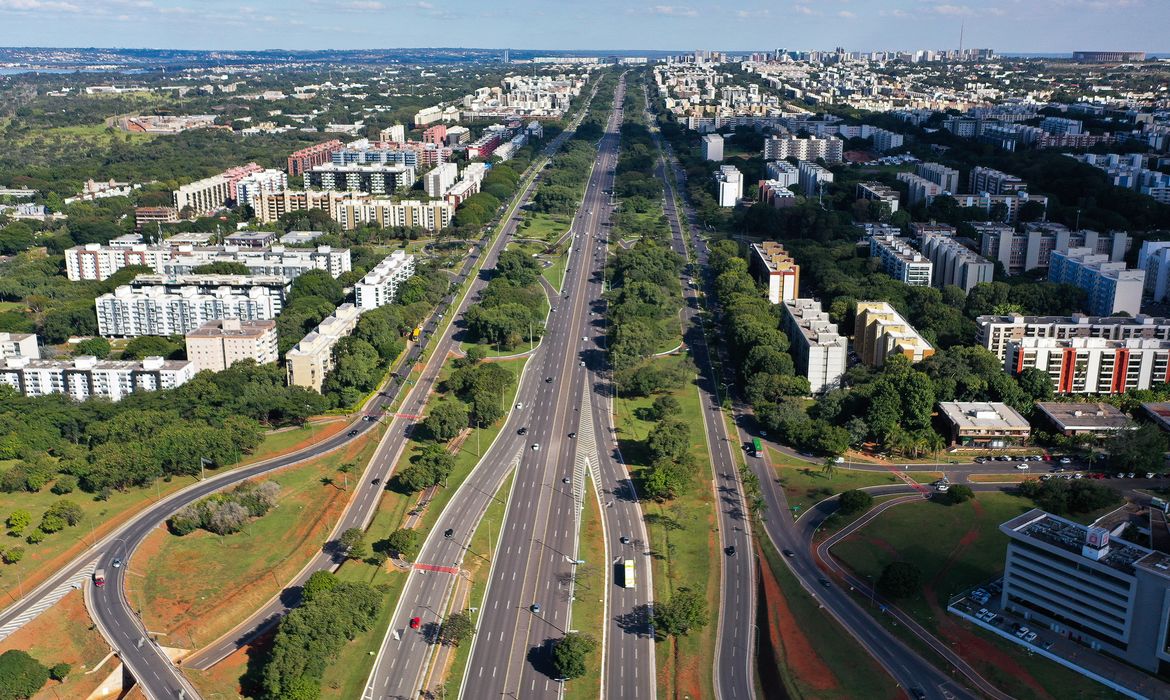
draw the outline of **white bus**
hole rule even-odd
[[[624,564],[623,587],[630,589],[636,588],[636,581],[635,562],[631,559],[625,559]]]

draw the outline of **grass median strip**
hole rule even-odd
[[[585,495],[579,534],[578,558],[586,563],[576,566],[574,597],[572,605],[572,629],[592,634],[598,642],[598,649],[587,657],[585,677],[565,683],[563,697],[570,700],[597,698],[601,696],[602,631],[605,626],[605,597],[607,590],[606,570],[612,566],[605,557],[605,545],[602,519],[592,480],[587,475],[584,491]]]

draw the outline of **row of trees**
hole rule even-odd
[[[522,343],[538,341],[543,334],[546,298],[540,284],[540,269],[536,260],[519,249],[508,249],[500,254],[487,286],[481,292],[477,303],[468,310],[464,317],[468,338],[472,342],[497,345],[502,349],[515,349]]]

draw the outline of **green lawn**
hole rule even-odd
[[[376,659],[377,652],[390,625],[396,602],[407,580],[407,573],[370,566],[361,562],[348,562],[338,570],[338,576],[344,580],[361,580],[387,586],[381,611],[371,628],[343,647],[337,658],[326,665],[321,684],[321,698],[347,699],[360,697]]]
[[[670,641],[661,643],[656,658],[659,668],[660,690],[669,697],[689,693],[693,697],[714,697],[710,672],[715,650],[714,632],[719,598],[719,560],[709,455],[707,449],[700,396],[693,383],[672,392],[683,408],[679,418],[689,425],[692,453],[699,468],[691,489],[669,503],[642,502],[653,556],[655,600],[668,600],[673,590],[681,586],[702,587],[707,593],[709,616],[708,628],[704,632],[684,637],[677,643]],[[619,398],[615,403],[618,436],[623,456],[630,465],[635,480],[646,466],[646,451],[644,442],[654,423],[638,419],[638,409],[650,407],[655,397]],[[658,363],[684,362],[684,356],[670,356],[654,359]]]
[[[998,525],[1032,508],[1033,504],[1025,498],[997,492],[978,494],[974,501],[952,506],[926,500],[894,507],[833,548],[833,555],[859,575],[877,577],[885,565],[896,558],[915,564],[923,574],[924,595],[911,597],[898,605],[935,635],[943,629],[939,617],[944,615],[946,624],[957,624],[991,644],[1001,653],[1007,655],[1053,698],[1113,698],[1117,695],[1073,672],[944,612],[948,596],[998,575],[1002,571],[1008,538],[998,531]],[[982,674],[1006,692],[1018,698],[1043,698],[1018,675],[977,654],[967,653],[963,656]],[[928,524],[930,537],[922,537],[924,524]]]
[[[799,505],[806,508],[830,496],[852,489],[874,486],[904,484],[900,478],[890,473],[855,470],[839,467],[830,476],[823,471],[821,464],[813,462],[806,462],[781,453],[769,446],[765,448],[770,462],[791,506]],[[921,483],[929,483],[942,477],[941,473],[931,472],[906,472],[910,478]]]
[[[551,259],[551,265],[547,267],[542,268],[541,273],[555,289],[560,290],[562,285],[566,270],[568,257],[567,251],[562,251]]]
[[[564,698],[575,699],[599,698],[601,694],[601,668],[602,654],[601,643],[602,631],[606,623],[604,598],[607,590],[607,579],[606,572],[609,565],[605,555],[603,524],[592,481],[587,475],[584,493],[584,508],[580,525],[578,557],[587,563],[578,567],[572,611],[572,629],[588,633],[594,636],[598,643],[598,649],[588,658],[586,675],[565,685]]]
[[[489,563],[494,560],[501,533],[501,528],[515,473],[511,471],[484,512],[484,516],[477,525],[469,544],[469,556],[465,557],[464,567],[473,579],[467,608],[475,610],[471,614],[473,621],[478,624],[490,572]],[[457,697],[469,661],[471,645],[470,641],[459,646],[455,651],[449,672],[443,684],[449,697]],[[490,523],[489,527],[479,527],[484,522]]]
[[[569,228],[571,224],[571,217],[567,215],[549,214],[539,212],[527,211],[515,235],[521,238],[531,238],[544,240],[550,243],[560,238]]]
[[[288,451],[301,442],[318,440],[318,434],[322,434],[332,426],[333,420],[323,422],[311,422],[306,425],[266,434],[261,443],[246,461],[251,462],[259,461],[273,455]]]
[[[785,564],[766,536],[758,539],[765,558],[760,562],[773,576],[784,599],[791,621],[815,650],[817,659],[824,664],[836,682],[836,688],[828,683],[816,684],[795,657],[802,651],[791,637],[777,633],[781,648],[774,650],[778,663],[777,669],[786,691],[793,700],[815,699],[889,698],[902,697],[895,682],[836,620],[825,612],[818,601],[803,588]],[[770,611],[772,620],[776,620],[779,611]]]

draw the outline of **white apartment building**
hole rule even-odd
[[[1111,262],[1108,255],[1097,254],[1090,248],[1071,248],[1064,251],[1053,251],[1050,260],[1048,279],[1053,282],[1072,284],[1086,291],[1088,295],[1086,310],[1092,315],[1107,316],[1123,312],[1136,316],[1140,311],[1142,296],[1145,285],[1145,270],[1127,269],[1125,262]]]
[[[38,338],[35,334],[27,333],[20,333],[0,332],[0,359],[26,357],[35,359],[40,357]]]
[[[1093,317],[1081,314],[1070,316],[1026,316],[1014,314],[1005,316],[985,315],[977,318],[979,343],[1002,360],[1006,358],[1009,344],[1027,338],[1037,338],[1057,340],[1066,340],[1076,338],[1098,338],[1115,341],[1135,339],[1153,339],[1170,341],[1170,318],[1153,317],[1145,315],[1133,317]]]
[[[1026,337],[1008,344],[1005,360],[1005,370],[1017,375],[1027,369],[1036,368],[1046,372],[1052,379],[1054,391],[1059,394],[1118,394],[1133,389],[1148,389],[1155,384],[1170,381],[1170,341],[1144,338],[1132,338],[1125,340],[1109,340],[1104,338],[1080,337],[1066,339]]]
[[[170,257],[155,271],[167,275],[190,275],[196,267],[215,262],[238,262],[248,268],[251,275],[278,276],[290,281],[309,270],[326,270],[334,279],[352,268],[350,249],[338,249],[323,245],[314,249],[273,246],[267,249],[241,248],[234,246],[213,246],[201,247],[181,245],[172,249]]]
[[[922,162],[916,168],[916,174],[921,177],[938,185],[942,192],[954,194],[959,191],[959,171],[934,162]]]
[[[142,335],[166,336],[191,332],[208,321],[235,318],[245,320],[275,320],[277,303],[266,288],[255,287],[242,291],[227,287],[204,291],[194,287],[184,287],[178,292],[162,287],[150,287],[135,289],[128,285],[121,285],[114,292],[101,295],[95,301],[99,335],[106,337],[132,337]]]
[[[702,152],[704,160],[720,162],[724,159],[724,140],[722,135],[714,133],[704,135],[701,140],[702,142]]]
[[[846,338],[840,335],[836,325],[830,321],[828,313],[823,311],[819,302],[812,299],[790,299],[783,302],[783,328],[790,341],[790,349],[798,372],[809,380],[811,393],[816,394],[838,387],[846,369],[848,346]]]
[[[140,244],[124,246],[93,243],[69,248],[65,252],[66,274],[70,281],[103,281],[124,267],[135,265],[146,266],[158,271],[170,255],[169,247]]]
[[[899,192],[895,189],[878,182],[862,182],[857,184],[856,190],[858,199],[883,202],[888,206],[890,215],[897,212],[899,208],[900,196]]]
[[[219,372],[242,360],[250,359],[259,364],[271,364],[279,360],[276,324],[274,320],[243,320],[232,318],[207,322],[185,335],[187,358],[194,363],[196,373],[203,371]]]
[[[287,189],[287,175],[284,171],[275,169],[267,169],[260,172],[247,175],[236,182],[233,196],[238,206],[248,205],[252,207],[254,211],[258,208],[260,199],[266,194],[282,192]]]
[[[933,283],[940,289],[948,285],[958,286],[967,294],[976,284],[993,282],[994,264],[968,249],[951,236],[935,234],[926,234],[922,236],[921,251],[933,264]]]
[[[992,168],[980,166],[974,166],[969,176],[969,192],[975,194],[987,193],[993,195],[1003,195],[1026,191],[1027,184],[1017,177]]]
[[[180,211],[189,206],[196,216],[209,214],[219,209],[230,199],[234,198],[236,194],[229,178],[221,174],[183,185],[173,192],[173,206]]]
[[[383,228],[400,227],[414,227],[433,231],[448,227],[453,217],[455,207],[448,201],[433,201],[423,202],[416,200],[395,201],[380,199],[346,201],[339,207],[337,220],[347,231],[369,224]]]
[[[1026,224],[1022,233],[1018,233],[1010,226],[992,223],[972,222],[972,226],[979,235],[981,256],[993,261],[999,261],[1010,275],[1038,268],[1049,268],[1052,251],[1083,247],[1090,248],[1094,253],[1106,255],[1110,261],[1122,261],[1131,243],[1127,233],[1116,231],[1104,234],[1090,230],[1071,231],[1062,225],[1042,222]]]
[[[458,175],[458,166],[454,163],[444,163],[429,171],[424,177],[424,188],[428,196],[438,198],[445,195],[455,183]]]
[[[798,167],[799,188],[806,197],[818,196],[820,190],[825,184],[833,182],[834,176],[830,170],[812,162],[802,161]]]
[[[764,150],[764,161],[781,160],[792,157],[800,161],[814,161],[819,158],[830,164],[840,163],[843,159],[844,141],[835,136],[799,138],[793,135],[774,136],[765,141]]]
[[[751,254],[749,258],[749,270],[759,283],[767,287],[767,298],[773,305],[798,298],[799,292],[799,282],[800,268],[780,244],[772,241],[764,241],[758,244],[751,244]]]
[[[1164,301],[1170,293],[1170,241],[1144,241],[1139,251],[1137,266],[1145,272],[1145,293],[1157,302]]]
[[[29,398],[54,394],[64,394],[75,400],[82,401],[95,397],[117,401],[136,391],[152,391],[175,388],[189,381],[196,374],[193,362],[164,360],[160,357],[148,357],[141,361],[123,361],[99,360],[93,356],[81,356],[68,360],[47,360],[25,357],[0,359],[0,383],[7,384]]]
[[[911,208],[919,204],[929,205],[933,199],[944,192],[942,186],[921,176],[907,172],[901,172],[896,175],[898,181],[906,183],[908,187],[908,194],[907,203]]]
[[[953,195],[958,207],[965,208],[977,208],[989,216],[998,216],[997,212],[1002,212],[1002,221],[1014,225],[1019,219],[1020,209],[1029,202],[1035,202],[1042,206],[1045,215],[1048,201],[1047,195],[1030,195],[1026,192],[1022,192],[996,195],[987,193],[960,195]]]
[[[379,141],[401,143],[406,140],[406,133],[404,124],[396,124],[379,131]]]
[[[908,285],[915,286],[931,286],[933,265],[930,260],[913,248],[906,239],[889,235],[875,235],[870,237],[870,255],[880,260],[884,272],[894,278]]]
[[[332,368],[333,356],[333,348],[340,339],[351,334],[358,322],[361,311],[353,304],[343,304],[337,308],[333,314],[322,321],[318,327],[306,335],[299,343],[286,353],[285,358],[289,385],[303,386],[320,392],[326,375]]]
[[[721,167],[715,176],[718,183],[718,202],[720,207],[734,207],[743,196],[744,186],[742,174],[735,166],[726,165]]]
[[[128,285],[137,292],[152,287],[162,287],[169,293],[180,293],[187,288],[194,288],[200,293],[209,293],[221,289],[229,289],[236,293],[247,293],[254,288],[261,288],[272,298],[275,313],[279,314],[283,308],[283,303],[290,287],[290,281],[283,276],[261,275],[196,274],[170,276],[158,274],[139,274]]]
[[[766,163],[766,170],[768,179],[778,182],[783,187],[788,187],[799,184],[799,169],[795,165],[783,160],[771,161]]]
[[[398,287],[415,273],[415,255],[409,255],[403,250],[397,250],[382,260],[355,285],[355,306],[362,311],[376,308],[391,303],[396,297]]]

